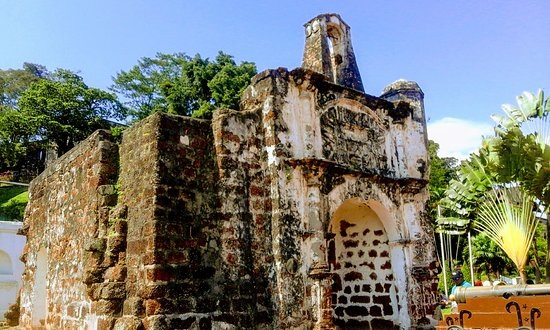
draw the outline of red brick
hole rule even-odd
[[[155,268],[148,268],[150,269],[146,269],[146,279],[149,281],[155,282],[160,281],[169,281],[175,278],[175,275],[173,271],[169,269]]]
[[[158,314],[161,309],[161,305],[159,301],[152,299],[150,299],[145,301],[145,312],[146,316],[149,316]]]

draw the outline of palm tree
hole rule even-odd
[[[515,264],[519,272],[523,284],[527,279],[525,268],[527,262],[528,254],[538,224],[538,220],[532,210],[534,198],[525,192],[517,186],[509,187],[502,186],[496,187],[491,192],[487,194],[487,198],[481,205],[478,215],[478,220],[475,225],[476,229],[485,234],[502,249]]]
[[[504,208],[498,212],[514,220],[517,216],[511,217],[514,200],[506,200],[506,193],[501,199],[495,199],[494,193],[495,183],[506,183],[521,187],[529,195],[536,197],[543,207],[550,204],[550,124],[549,126],[550,101],[544,98],[544,93],[540,91],[536,94],[524,93],[517,98],[518,106],[504,105],[503,109],[507,116],[491,116],[496,122],[494,137],[483,139],[481,148],[460,166],[457,179],[450,182],[449,187],[445,192],[446,196],[441,202],[443,206],[455,212],[462,223],[467,218],[475,228],[475,221],[480,221],[481,213],[488,220],[492,204],[494,214],[498,209],[495,205]],[[530,245],[522,241],[519,246],[506,248],[513,254],[509,257],[514,260],[520,271],[524,268],[524,264],[517,252]],[[510,219],[509,223],[499,230],[517,235],[523,230],[528,240],[531,232],[525,232],[528,227],[519,227]],[[550,283],[550,254],[546,256],[546,281]],[[496,235],[490,237],[502,247],[509,244]],[[495,228],[477,226],[479,230],[487,233]],[[524,211],[532,213],[532,205],[527,205]],[[550,224],[547,220],[547,237],[550,238]],[[547,253],[550,253],[550,239],[547,239]],[[486,222],[492,226],[497,226],[495,222]],[[498,189],[501,193],[508,190]]]
[[[496,172],[499,182],[518,182],[528,192],[539,200],[548,215],[547,209],[550,204],[550,98],[544,98],[544,92],[540,89],[537,94],[525,92],[517,98],[518,107],[503,104],[503,110],[507,116],[491,116],[497,123],[495,130],[496,136],[489,141],[493,146],[499,161],[491,164],[491,171]],[[546,220],[547,244],[546,269],[546,283],[550,282],[550,222]]]
[[[474,220],[481,200],[487,191],[491,189],[496,177],[494,173],[489,170],[489,164],[494,161],[494,153],[490,151],[488,145],[483,145],[477,153],[471,154],[469,159],[462,162],[458,169],[456,179],[451,180],[443,198],[440,203],[444,208],[453,211],[460,218],[465,219]]]

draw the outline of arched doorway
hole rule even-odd
[[[11,259],[9,255],[5,252],[1,250],[0,251],[0,275],[12,275],[13,273],[13,268]]]
[[[328,241],[328,256],[330,268],[333,274],[332,300],[333,306],[333,316],[335,325],[348,329],[356,327],[363,329],[390,329],[396,326],[398,311],[398,304],[391,259],[391,253],[386,230],[378,215],[364,200],[356,198],[346,201],[336,210],[331,221],[329,230],[332,238]]]

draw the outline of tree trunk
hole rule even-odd
[[[537,283],[541,283],[542,275],[540,267],[541,267],[541,262],[538,255],[538,250],[536,245],[537,237],[534,237],[532,244],[533,244],[533,248],[534,260],[531,261],[531,264],[534,269],[535,277],[535,282]]]
[[[527,274],[525,268],[521,268],[519,271],[520,275],[520,279],[521,283],[519,284],[526,284],[527,282]]]

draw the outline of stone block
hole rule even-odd
[[[140,318],[133,316],[123,316],[123,317],[116,320],[113,330],[145,330],[145,329]]]
[[[123,301],[119,299],[117,300],[100,300],[92,302],[91,307],[90,313],[99,315],[110,316],[121,316],[122,309],[123,305]]]
[[[98,268],[86,268],[84,272],[83,281],[83,283],[87,284],[98,283],[103,282],[103,278],[105,269],[102,267]]]
[[[197,329],[197,320],[196,318],[191,316],[192,317],[182,318],[170,318],[168,321],[168,325],[169,329]]]
[[[114,326],[116,321],[116,318],[110,317],[106,317],[108,318],[98,318],[97,323],[97,329],[113,329]]]
[[[136,297],[133,297],[126,299],[123,304],[123,315],[138,316],[140,317],[145,315],[144,301],[140,298]]]
[[[99,284],[100,292],[99,298],[109,300],[124,299],[126,295],[126,284],[123,282],[108,282]]]
[[[144,318],[142,322],[145,327],[145,329],[164,330],[174,330],[169,325],[167,317],[162,315],[153,315],[145,318]]]
[[[176,278],[176,272],[173,268],[169,267],[161,267],[157,268],[156,266],[152,266],[155,268],[148,268],[145,270],[146,276],[147,281],[156,282],[158,281],[165,282],[172,280]]]
[[[106,247],[106,239],[104,238],[95,238],[86,246],[84,248],[85,251],[90,252],[101,252],[105,251]]]
[[[110,267],[105,270],[104,277],[105,280],[111,282],[122,282],[126,279],[127,269],[126,267],[118,264],[116,266]]]

